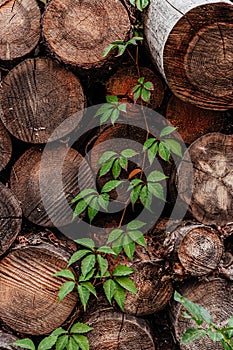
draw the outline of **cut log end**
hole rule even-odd
[[[0,122],[0,171],[4,169],[10,160],[12,153],[12,144],[11,139],[7,131],[3,125],[1,121]]]
[[[19,2],[14,0],[6,1],[0,1],[0,31],[1,35],[0,52],[0,60],[12,60],[24,56],[34,49],[38,42],[40,37],[40,20],[41,16],[39,8],[37,2],[34,0],[23,0]]]
[[[130,29],[130,21],[126,10],[119,0],[109,0],[101,1],[95,0],[91,1],[57,0],[51,0],[46,10],[43,23],[43,32],[48,45],[58,58],[66,63],[84,68],[94,68],[103,65],[106,60],[102,56],[105,48],[117,39],[124,41]]]
[[[164,72],[169,86],[175,95],[183,100],[197,105],[202,108],[213,110],[226,110],[233,107],[233,93],[232,82],[233,76],[232,67],[233,51],[232,42],[233,37],[232,30],[233,6],[226,3],[220,2],[218,3],[211,3],[196,7],[191,10],[177,22],[170,34],[166,43],[164,51]],[[182,44],[179,43],[182,39]]]
[[[4,80],[0,91],[1,95],[1,117],[2,121],[11,134],[22,141],[34,143],[46,143],[48,140],[53,141],[66,135],[78,126],[78,117],[75,121],[67,118],[75,115],[78,111],[82,111],[85,105],[85,100],[83,90],[79,80],[73,73],[69,72],[52,60],[36,58],[38,59],[28,59],[24,61],[11,70]]]
[[[115,350],[119,349],[130,350],[132,349],[137,350],[153,350],[155,349],[152,337],[149,328],[147,324],[144,320],[135,318],[136,317],[114,312],[111,310],[103,310],[95,313],[88,318],[87,319],[87,323],[94,328],[91,332],[87,334],[90,344],[90,348],[94,350]]]
[[[9,326],[14,330],[23,333],[37,335],[50,332],[64,323],[71,313],[77,301],[77,297],[76,293],[68,295],[62,302],[58,303],[58,292],[62,284],[66,280],[51,275],[62,269],[66,269],[68,259],[66,254],[59,248],[53,247],[47,244],[42,245],[34,246],[17,249],[7,255],[0,263],[0,288],[1,292],[0,307],[0,318]]]

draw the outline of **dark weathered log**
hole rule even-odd
[[[133,350],[151,350],[155,349],[151,332],[145,320],[137,318],[133,316],[115,312],[110,308],[106,307],[86,316],[85,319],[88,324],[94,328],[91,332],[87,334],[90,344],[90,349],[95,350]]]
[[[19,339],[11,334],[5,333],[0,330],[0,349],[7,350],[19,350],[20,348],[16,346],[12,345],[12,343]]]
[[[210,227],[193,222],[184,222],[173,231],[169,232],[165,244],[168,248],[169,244],[173,254],[178,254],[178,257],[182,265],[186,271],[195,276],[200,276],[205,275],[216,269],[221,259],[223,252],[223,245],[217,231]]]
[[[20,205],[18,201],[10,190],[2,184],[0,182],[0,255],[6,252],[6,251],[10,246],[13,242],[18,234],[21,228],[22,216],[22,211]]]
[[[202,283],[191,285],[187,285],[181,293],[184,296],[194,302],[204,307],[212,316],[214,323],[221,327],[225,327],[229,319],[233,313],[232,297],[233,289],[233,284],[224,280],[224,279],[217,278]],[[173,309],[173,319],[176,337],[179,343],[181,340],[181,336],[187,328],[196,328],[196,323],[192,320],[183,318],[182,314],[186,310],[179,304]],[[223,346],[219,342],[213,343],[208,336],[203,337],[203,338],[193,341],[191,347],[194,350],[222,350]],[[190,344],[185,345],[180,345],[181,350],[190,350]]]
[[[58,292],[65,279],[51,276],[53,274],[62,269],[66,268],[70,255],[62,248],[46,243],[37,244],[36,246],[26,244],[14,250],[1,260],[0,265],[0,288],[1,292],[0,305],[0,318],[9,326],[16,331],[27,334],[38,335],[50,332],[64,323],[71,313],[77,301],[77,293],[71,293],[58,304]]]
[[[193,216],[199,221],[205,224],[214,224],[223,226],[232,220],[233,214],[233,198],[232,194],[233,186],[233,160],[232,156],[233,140],[233,136],[216,133],[212,133],[201,137],[197,140],[188,148],[178,169],[178,175],[177,179],[178,187],[178,192],[181,198],[189,204],[189,194],[191,189],[192,197],[190,204],[190,210]],[[189,162],[191,157],[192,164]]]
[[[1,112],[0,116],[5,126],[14,136],[23,141],[35,143],[46,143],[57,127],[65,120],[84,108],[84,95],[82,87],[79,80],[75,75],[59,65],[54,61],[47,59],[36,58],[38,59],[28,59],[24,61],[11,70],[4,80],[0,89],[1,103]],[[79,126],[71,122],[67,122],[59,131],[54,133],[50,141],[63,137]]]
[[[0,49],[0,60],[12,60],[23,56],[27,54],[34,49],[38,42],[40,37],[40,20],[41,16],[39,8],[37,2],[34,0],[24,0],[20,1],[10,0],[0,0],[0,34],[1,38]]]
[[[104,50],[108,45],[117,40],[125,40],[130,28],[130,21],[126,10],[119,0],[107,0],[103,1],[93,0],[78,1],[70,0],[52,0],[47,7],[44,17],[43,24],[43,33],[50,49],[60,59],[66,63],[84,68],[92,68],[99,67],[104,64],[106,60],[102,56]]]
[[[11,188],[13,192],[21,203],[24,216],[29,220],[36,224],[49,227],[54,226],[63,226],[72,222],[72,211],[70,205],[71,200],[77,195],[81,184],[83,188],[94,188],[92,175],[88,164],[78,152],[73,149],[68,149],[63,145],[57,145],[51,145],[51,148],[44,151],[36,146],[31,148],[20,157],[13,167],[10,180]]]
[[[233,93],[231,85],[233,74],[231,67],[231,63],[233,54],[232,41],[232,29],[233,7],[231,2],[227,0],[219,1],[205,0],[192,0],[187,2],[175,0],[170,1],[164,0],[157,0],[151,2],[145,21],[145,32],[152,57],[163,75],[174,94],[185,101],[195,104],[200,107],[213,110],[226,110],[233,107]]]
[[[133,87],[138,84],[138,73],[136,68],[131,66],[132,67],[127,67],[121,68],[111,77],[107,83],[106,88],[108,94],[118,96],[119,100],[123,102],[134,103],[134,94],[132,91]],[[160,106],[162,102],[164,94],[164,86],[158,74],[152,71],[146,67],[140,67],[140,72],[141,76],[145,78],[145,82],[149,81],[153,83],[154,89],[151,94],[150,104],[147,106],[154,109]],[[141,98],[136,102],[141,104]]]
[[[10,160],[12,153],[12,144],[11,139],[7,131],[1,121],[0,122],[0,171],[4,169]]]
[[[185,143],[190,144],[203,135],[210,132],[214,132],[221,131],[223,124],[224,116],[223,112],[212,111],[202,109],[190,104],[183,101],[174,96],[172,96],[169,101],[167,106],[166,113],[166,117],[173,126],[178,128],[179,133]]]

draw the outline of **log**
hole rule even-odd
[[[79,80],[72,72],[69,72],[54,61],[47,59],[38,58],[36,59],[28,59],[24,61],[11,70],[3,81],[0,91],[1,102],[0,111],[0,117],[2,121],[11,134],[22,141],[34,143],[46,143],[48,140],[53,141],[66,135],[79,126],[74,123],[68,122],[57,132],[50,138],[51,135],[61,123],[79,111],[83,110],[85,104],[85,100],[83,90]]]
[[[112,308],[106,307],[85,316],[85,321],[94,329],[90,332],[87,335],[90,345],[90,349],[95,350],[115,350],[119,349],[130,350],[132,349],[137,350],[153,350],[155,348],[150,328],[145,320],[128,315],[116,312],[114,312]]]
[[[85,188],[93,188],[94,186],[92,175],[88,164],[78,152],[73,149],[68,149],[63,145],[55,144],[43,151],[39,146],[35,146],[26,151],[17,161],[12,168],[10,179],[10,183],[12,191],[21,203],[23,214],[30,221],[38,225],[50,227],[57,226],[63,226],[72,222],[72,211],[70,205],[71,200],[78,194],[80,183]]]
[[[0,34],[1,38],[0,49],[0,60],[7,61],[22,57],[31,52],[35,48],[39,41],[40,37],[40,22],[41,16],[39,6],[35,0],[24,0],[20,1],[10,0],[0,0]]]
[[[171,124],[178,129],[179,134],[183,140],[186,144],[190,144],[203,135],[212,132],[219,132],[223,127],[224,117],[224,113],[220,111],[205,110],[190,104],[179,99],[173,95],[169,100],[166,110],[166,117]]]
[[[127,11],[119,0],[107,0],[103,1],[93,0],[78,1],[72,0],[51,0],[47,6],[43,20],[43,33],[48,46],[57,58],[68,64],[81,67],[85,69],[101,67],[105,63],[106,59],[102,57],[104,50],[108,45],[117,40],[125,40],[130,29],[130,23]]]
[[[0,256],[5,253],[14,241],[19,232],[20,232],[22,220],[22,211],[20,205],[18,201],[10,190],[2,184],[0,182]]]
[[[233,289],[233,284],[224,280],[225,279],[215,278],[208,281],[191,285],[186,285],[181,293],[184,296],[190,300],[204,307],[213,317],[213,322],[217,324],[220,327],[225,327],[227,322],[233,313],[232,297]],[[182,313],[186,310],[179,304],[177,304],[173,311],[173,321],[176,337],[178,342],[181,342],[181,337],[185,330],[189,328],[196,328],[196,323],[192,320],[183,318]],[[219,342],[213,343],[208,336],[202,338],[192,342],[192,350],[222,350],[223,348]],[[190,344],[184,345],[180,345],[180,350],[190,350]]]
[[[0,122],[0,171],[2,171],[6,166],[9,162],[11,158],[12,152],[12,144],[11,139],[9,134],[5,128],[1,121]]]
[[[190,200],[190,211],[195,218],[200,222],[207,225],[216,225],[223,226],[232,221],[233,211],[233,198],[232,193],[233,185],[232,181],[233,177],[233,161],[232,157],[233,135],[225,135],[218,133],[212,133],[203,136],[194,142],[186,151],[177,172],[177,186],[180,197],[188,204]],[[190,190],[192,194],[191,202],[189,196]],[[190,163],[190,158],[192,163]]]
[[[20,348],[16,346],[12,345],[12,343],[19,339],[18,338],[10,334],[3,332],[0,329],[0,349],[9,350],[19,350]]]
[[[170,251],[172,251],[172,260],[177,261],[176,254],[186,272],[194,276],[202,276],[210,273],[218,267],[223,254],[223,245],[219,235],[218,231],[209,226],[206,226],[195,222],[185,221],[173,231],[169,233],[165,243],[166,247],[170,246]]]
[[[56,247],[47,243],[36,243],[36,245],[29,245],[26,243],[11,252],[2,259],[0,263],[0,289],[1,293],[0,306],[0,318],[10,327],[15,331],[26,334],[37,335],[49,333],[64,323],[72,312],[77,301],[77,293],[71,293],[58,304],[58,292],[61,286],[66,280],[62,278],[54,277],[51,275],[62,269],[65,269],[70,256],[60,245]]]
[[[152,58],[172,91],[176,96],[185,101],[196,105],[199,107],[212,110],[226,110],[233,107],[233,92],[231,86],[233,75],[231,67],[232,55],[232,29],[233,7],[231,2],[227,0],[220,1],[214,0],[191,0],[187,2],[182,2],[178,0],[156,0],[151,2],[144,24],[147,41]]]
[[[107,94],[118,96],[119,101],[121,102],[134,103],[134,95],[132,91],[133,87],[137,84],[139,79],[137,69],[133,66],[125,67],[118,69],[116,73],[109,79],[106,86]],[[145,78],[145,82],[149,81],[153,83],[154,87],[154,90],[151,95],[151,99],[149,104],[147,104],[139,99],[136,103],[142,103],[153,109],[155,109],[161,105],[164,95],[164,86],[162,81],[159,75],[153,71],[146,67],[140,67],[140,75]]]

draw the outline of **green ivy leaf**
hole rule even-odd
[[[104,113],[103,114],[100,119],[100,126],[104,124],[110,117],[112,113],[112,112],[114,109],[112,106],[111,109],[108,110]]]
[[[141,95],[141,92],[142,88],[138,88],[134,93],[134,101],[137,101]]]
[[[68,343],[67,348],[66,346],[67,350],[77,350],[80,348],[78,347],[77,349],[77,345],[74,339],[72,338],[74,337],[70,337]]]
[[[155,143],[156,139],[157,138],[148,138],[145,142],[143,146],[143,151],[147,150],[148,149]]]
[[[84,309],[84,311],[86,311],[86,307],[89,299],[90,297],[90,291],[85,287],[81,285],[77,285],[79,286],[77,288],[79,297]]]
[[[107,243],[110,243],[116,240],[121,236],[124,231],[121,229],[115,229],[111,231],[108,237]]]
[[[113,125],[114,125],[114,124],[118,118],[120,113],[118,109],[114,109],[111,115],[111,118],[110,118]]]
[[[168,178],[165,174],[159,171],[155,170],[156,171],[153,171],[148,175],[147,180],[149,182],[156,182],[164,180]]]
[[[127,158],[131,158],[138,154],[139,153],[132,149],[126,149],[122,151],[121,154],[123,157]]]
[[[122,157],[120,158],[119,159],[119,163],[122,168],[126,170],[127,170],[128,164],[128,160],[126,158]]]
[[[58,302],[60,302],[71,292],[72,292],[75,287],[75,282],[71,281],[68,281],[64,283],[61,287],[58,294]]]
[[[100,195],[98,201],[99,205],[106,211],[108,211],[108,207],[109,201],[110,196],[106,193],[104,193]]]
[[[127,110],[127,105],[124,103],[119,103],[118,108],[118,110],[122,112],[126,112]]]
[[[165,127],[162,131],[161,130],[160,137],[166,136],[172,133],[177,129],[176,127],[169,126]]]
[[[92,250],[95,248],[95,244],[93,240],[89,238],[83,238],[75,240],[75,242],[82,246],[83,246]]]
[[[145,87],[148,91],[149,90],[153,91],[154,90],[154,86],[152,82],[148,81],[145,83],[144,84],[144,89]]]
[[[144,237],[142,232],[138,230],[133,230],[135,231],[128,231],[128,234],[132,240],[132,241],[137,242],[137,241],[143,239],[141,238],[145,238]],[[144,244],[143,246],[145,246]]]
[[[102,156],[100,158],[98,162],[98,164],[100,164],[104,163],[109,160],[113,158],[114,160],[117,156],[117,153],[112,151],[108,151],[104,152]]]
[[[149,182],[148,187],[149,192],[157,198],[163,201],[166,201],[164,194],[163,188],[161,184],[157,183],[150,183]]]
[[[39,343],[38,350],[48,350],[52,348],[55,344],[57,340],[57,336],[49,336],[45,338]]]
[[[119,285],[115,283],[115,290],[114,295],[113,297],[116,302],[119,306],[124,313],[124,305],[126,296],[125,293],[124,288],[123,288]]]
[[[89,350],[89,342],[86,336],[80,335],[74,335],[71,337],[73,337],[76,343],[77,343],[81,350]]]
[[[232,350],[232,346],[231,348],[228,344],[227,345],[223,339],[221,342],[221,343],[223,346],[225,350]]]
[[[90,189],[85,189],[78,194],[71,202],[72,203],[74,203],[82,199],[83,199],[87,196],[91,194],[95,194],[97,193],[96,190],[92,189],[88,188]]]
[[[61,336],[57,339],[56,346],[56,350],[61,350],[65,349],[65,348],[67,345],[69,340],[69,336],[67,335],[63,335]]]
[[[62,277],[73,280],[74,281],[75,281],[75,277],[73,273],[70,270],[66,269],[65,270],[61,270],[51,276]]]
[[[137,294],[137,290],[135,285],[133,281],[130,278],[126,277],[116,277],[116,282],[121,285],[120,286],[129,291],[133,293],[133,294]]]
[[[18,340],[13,343],[13,345],[15,345],[25,349],[34,350],[36,350],[35,346],[32,340],[28,338],[26,338],[24,339]]]
[[[81,268],[82,274],[84,277],[93,269],[95,265],[96,259],[95,255],[92,254],[87,256],[82,260]]]
[[[127,266],[119,264],[114,270],[112,274],[112,275],[117,277],[122,276],[127,276],[135,272],[134,271],[134,270]]]
[[[112,243],[112,248],[114,251],[117,256],[121,251],[123,247],[123,239],[124,235],[122,234],[121,236]]]
[[[150,102],[151,92],[143,87],[141,90],[141,96],[142,100],[146,102],[147,103],[149,103]]]
[[[97,214],[99,210],[95,208],[89,206],[88,209],[88,216],[90,221],[90,225]]]
[[[92,293],[97,299],[97,296],[95,288],[91,283],[92,282],[85,281],[80,283],[82,284],[81,285],[85,287],[86,289],[90,291],[91,295]]]
[[[109,53],[115,49],[117,47],[113,44],[108,45],[106,48],[105,48],[103,53],[102,56],[102,57],[106,57]]]
[[[102,276],[104,275],[108,268],[108,261],[105,259],[99,254],[97,256],[98,265],[99,263],[100,275]]]
[[[159,144],[159,148],[158,153],[159,151],[159,156],[163,159],[168,162],[170,158],[170,151],[167,146],[162,140]]]
[[[145,206],[144,207],[150,211],[151,211],[152,196],[150,192],[149,193],[148,189],[147,185],[143,187],[140,194],[140,199],[141,203]]]
[[[133,230],[137,230],[141,228],[146,225],[146,223],[139,220],[135,220],[131,221],[127,226],[127,229],[128,231],[131,230],[129,231]]]
[[[213,331],[212,329],[208,329],[206,332],[210,338],[213,342],[220,341],[223,339],[224,339],[224,338],[223,334],[219,331]]]
[[[70,333],[74,333],[83,334],[88,332],[92,330],[93,330],[93,328],[88,326],[88,325],[85,324],[80,322],[76,322],[78,323],[75,323],[72,327],[70,331]]]
[[[85,277],[81,274],[79,277],[79,282],[89,281],[94,275],[96,270],[95,268],[91,270]]]
[[[61,327],[60,327],[56,329],[49,335],[59,336],[67,333],[68,332]]]
[[[180,143],[175,140],[171,139],[164,139],[164,141],[168,146],[173,153],[180,157],[182,157],[182,149]]]
[[[114,179],[117,179],[119,176],[121,172],[121,167],[119,161],[119,159],[116,159],[114,162],[112,169],[112,172]]]
[[[73,213],[73,218],[74,218],[84,212],[88,205],[84,199],[80,199],[82,200],[79,200],[78,204],[77,204]]]
[[[199,339],[206,335],[206,331],[202,329],[194,328],[189,328],[191,329],[187,329],[182,336],[181,344],[187,344],[194,341],[195,340]]]
[[[68,267],[71,266],[71,265],[85,256],[90,253],[92,253],[92,251],[90,250],[86,250],[87,249],[83,250],[80,250],[74,253],[71,257],[68,264]]]
[[[131,241],[130,240],[127,236],[125,236],[124,243],[123,242],[123,247],[124,251],[128,258],[132,261],[133,259],[134,254],[135,250],[135,243]]]
[[[115,158],[113,158],[107,161],[101,166],[99,174],[99,177],[101,177],[108,173],[110,171],[115,160]]]
[[[109,103],[116,103],[114,104],[118,103],[118,97],[113,95],[107,95],[106,97],[106,101]],[[121,41],[118,42],[121,43]]]
[[[100,247],[97,251],[98,252],[107,254],[111,254],[115,255],[115,253],[110,247],[106,246],[104,246]]]
[[[111,180],[107,182],[103,187],[101,191],[102,193],[106,192],[110,192],[111,191],[120,185],[123,181],[117,180]]]
[[[134,188],[133,189],[131,193],[131,197],[130,195],[132,204],[134,206],[138,199],[139,198],[142,187],[142,185],[140,185]]]
[[[148,148],[148,158],[150,165],[152,165],[157,154],[159,148],[159,144],[158,141],[154,143],[150,148],[149,150]]]
[[[111,279],[109,279],[105,281],[103,285],[104,291],[107,298],[110,304],[112,304],[112,299],[114,295],[115,291],[115,282]]]

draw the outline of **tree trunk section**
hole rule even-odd
[[[6,166],[10,160],[12,153],[12,144],[11,139],[7,131],[1,121],[0,122],[0,171],[2,171]]]
[[[233,160],[232,156],[233,140],[232,135],[225,135],[218,133],[211,133],[203,136],[197,140],[188,148],[178,169],[177,175],[177,182],[178,192],[181,198],[188,203],[190,202],[190,211],[195,218],[202,223],[209,225],[213,224],[223,226],[232,221],[233,213],[233,181]],[[191,202],[189,196],[190,190],[192,194]]]
[[[142,319],[136,318],[136,317],[115,312],[110,308],[104,308],[85,316],[85,320],[90,326],[94,328],[91,332],[87,334],[90,344],[90,349],[95,350],[144,350],[153,350],[155,349],[151,332],[146,322]]]
[[[21,228],[22,218],[22,211],[20,205],[18,201],[10,190],[2,184],[0,182],[0,256],[6,252],[6,251],[11,245],[15,239],[19,232]]]
[[[50,244],[44,243],[33,246],[26,245],[14,250],[2,259],[0,263],[0,289],[1,293],[0,306],[0,317],[9,327],[18,332],[34,335],[47,334],[64,323],[71,313],[77,301],[77,293],[71,293],[58,304],[58,292],[61,286],[66,280],[62,278],[54,277],[51,275],[62,269],[65,269],[70,256],[63,248],[53,246]]]
[[[231,64],[233,52],[232,47],[232,30],[233,8],[232,3],[227,0],[220,1],[214,0],[191,0],[187,2],[182,2],[178,0],[166,1],[168,0],[156,0],[151,2],[145,21],[145,33],[151,54],[160,71],[166,80],[170,88],[176,96],[188,102],[195,104],[200,107],[213,110],[226,110],[233,107],[233,92],[231,86],[233,75]]]
[[[7,350],[18,350],[22,348],[20,348],[12,345],[12,343],[19,339],[12,335],[11,334],[5,333],[0,330],[0,349]]]
[[[39,147],[35,146],[26,151],[18,160],[13,167],[10,180],[11,188],[13,192],[21,203],[24,216],[32,222],[38,225],[50,227],[56,226],[57,227],[69,224],[72,220],[73,211],[70,203],[73,198],[78,194],[80,187],[85,188],[94,188],[94,183],[93,178],[88,164],[78,152],[65,146],[57,145],[51,145],[50,149],[46,148],[43,152]]]
[[[130,66],[132,67],[127,67],[121,68],[111,77],[107,83],[106,87],[108,95],[113,95],[118,96],[119,101],[121,102],[134,103],[134,94],[132,91],[133,87],[138,84],[138,80],[139,78],[137,70],[134,66]],[[151,93],[151,99],[149,104],[147,104],[140,99],[135,103],[142,103],[150,108],[155,109],[161,105],[164,95],[164,86],[158,74],[152,71],[146,67],[140,67],[140,72],[141,76],[145,78],[144,82],[149,81],[153,83],[154,89]]]
[[[106,59],[102,57],[104,50],[108,45],[117,40],[125,40],[130,29],[130,23],[127,11],[119,0],[91,0],[78,1],[72,0],[51,0],[47,6],[43,21],[43,34],[50,49],[59,59],[68,64],[81,67],[85,69],[92,68],[96,68],[101,66],[105,63]]]
[[[169,101],[167,106],[166,113],[166,117],[173,126],[177,128],[179,133],[183,140],[186,144],[190,144],[203,135],[212,132],[216,132],[221,131],[223,126],[224,116],[223,112],[211,111],[202,109],[190,104],[183,101],[174,96],[172,96]]]
[[[233,290],[233,284],[224,280],[225,279],[216,278],[203,283],[186,286],[181,294],[190,300],[204,307],[209,312],[213,319],[213,322],[222,328],[226,326],[227,322],[233,313],[233,306],[231,302]],[[181,340],[182,335],[187,328],[196,328],[196,323],[191,320],[183,318],[182,313],[186,310],[179,304],[177,304],[173,311],[173,319],[176,337],[179,343]],[[215,350],[223,350],[223,346],[219,342],[213,343],[208,336],[202,338],[191,342],[192,350]],[[180,344],[181,350],[190,350],[190,344],[184,345]]]
[[[66,135],[79,126],[71,122],[68,118],[83,110],[85,104],[85,100],[83,90],[79,80],[76,76],[50,59],[38,59],[28,59],[24,61],[11,70],[4,80],[0,91],[1,101],[1,112],[0,116],[4,124],[11,134],[22,141],[34,143],[46,143],[48,140],[53,141]],[[63,126],[57,131],[54,130],[64,122]]]
[[[2,0],[4,1],[0,1],[0,34],[1,38],[0,49],[0,60],[8,61],[24,56],[30,52],[35,48],[39,41],[40,37],[40,24],[41,16],[38,4],[35,0],[27,0],[17,1],[13,0],[7,1]]]

